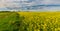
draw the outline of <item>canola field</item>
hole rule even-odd
[[[21,22],[22,26],[21,24],[20,28],[21,26],[20,31],[60,31],[60,12],[18,12],[18,13],[20,16],[20,18],[23,17],[21,21],[23,22]]]
[[[60,31],[60,12],[0,12],[0,31]]]

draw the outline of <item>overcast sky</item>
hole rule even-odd
[[[60,5],[60,0],[0,0],[0,8],[12,7],[10,8],[15,7],[23,7],[28,6],[41,5]],[[60,8],[58,7],[51,7],[49,7],[55,9],[56,8]],[[50,8],[48,7],[44,7],[44,9],[48,8],[46,9]]]

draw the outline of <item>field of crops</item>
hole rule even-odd
[[[20,30],[21,31],[60,31],[60,12],[17,12],[20,14],[20,18],[23,17],[21,21],[22,21],[21,24],[22,24]]]
[[[60,31],[60,12],[0,12],[0,31]]]

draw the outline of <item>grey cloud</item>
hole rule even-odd
[[[30,9],[28,10],[32,9],[30,10],[35,9],[45,9],[43,10],[48,9],[59,9],[59,7],[51,7],[39,6],[37,5],[60,5],[60,0],[0,0],[0,4],[3,5],[2,8],[4,5],[4,8],[11,9],[18,9],[16,10],[21,9]],[[0,7],[1,7],[1,6],[0,5]],[[33,8],[33,6],[34,6],[34,7]]]

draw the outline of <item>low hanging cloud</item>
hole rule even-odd
[[[10,5],[8,6],[13,5],[20,5],[20,6],[25,4],[26,6],[31,5],[37,5],[48,4],[46,5],[51,4],[60,4],[60,0],[0,0],[0,5],[6,6]]]
[[[60,0],[0,0],[0,8],[6,8],[17,9],[15,8],[19,9],[25,7],[26,9],[27,6],[31,7],[29,6],[41,5],[60,5]],[[44,9],[48,9],[49,7],[41,7]],[[57,7],[50,7],[50,8],[54,8],[55,9]],[[57,8],[59,8],[58,6]]]

